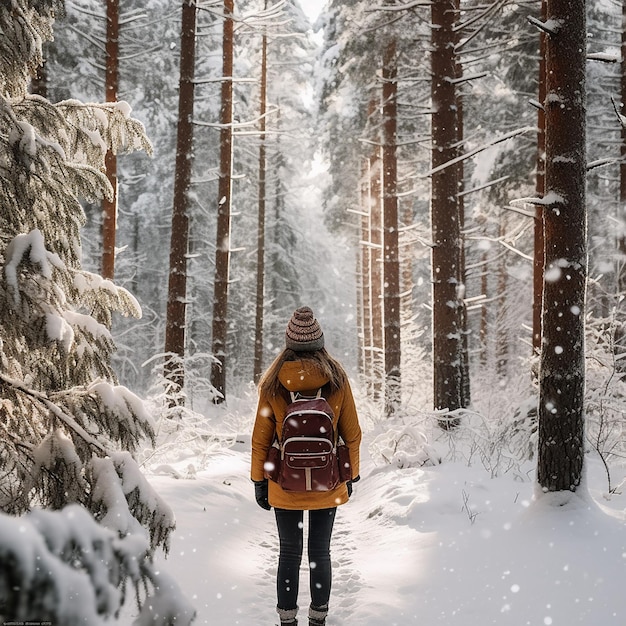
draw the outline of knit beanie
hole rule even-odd
[[[319,350],[324,347],[324,336],[322,330],[311,309],[305,306],[295,310],[287,326],[286,333],[286,348],[299,352],[314,351]]]

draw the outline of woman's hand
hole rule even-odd
[[[348,493],[348,497],[351,497],[353,492],[353,483],[358,482],[360,479],[360,475],[355,476],[352,480],[346,482],[346,485]]]
[[[255,491],[255,498],[258,505],[262,508],[266,510],[272,510],[268,500],[268,479],[259,481],[254,481]]]

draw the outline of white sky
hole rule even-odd
[[[324,5],[326,0],[300,0],[300,3],[304,12],[312,23],[315,21],[322,9]]]

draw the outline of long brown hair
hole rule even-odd
[[[347,382],[347,375],[341,364],[328,353],[324,347],[320,349],[312,352],[297,352],[286,347],[275,359],[262,376],[259,382],[259,390],[271,396],[276,396],[280,391],[282,386],[278,376],[283,364],[288,361],[304,361],[314,364],[319,370],[329,381],[330,390],[335,391],[343,387]]]

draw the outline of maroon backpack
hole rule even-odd
[[[337,456],[337,440],[333,423],[334,414],[326,399],[322,397],[320,388],[315,397],[298,397],[291,391],[291,402],[287,407],[282,427],[281,440],[277,444],[280,451],[280,463],[277,481],[284,490],[301,492],[312,491],[328,491],[336,488],[340,480]]]

